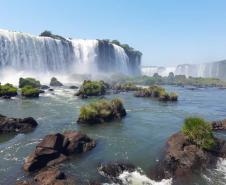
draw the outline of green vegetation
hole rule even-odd
[[[113,85],[112,88],[113,90],[122,91],[137,91],[141,89],[141,88],[136,86],[134,83],[130,82],[126,83],[121,83]]]
[[[186,86],[205,87],[226,87],[226,82],[216,78],[212,78],[192,77],[188,77],[188,78],[184,75],[174,75],[173,73],[169,73],[169,76],[167,77],[163,77],[157,74],[157,73],[152,76],[153,77],[147,76],[139,76],[135,77],[121,76],[114,76],[111,78],[119,83],[126,83],[130,82],[139,85],[149,85],[147,86],[154,85],[169,85]]]
[[[15,87],[11,84],[7,83],[8,84],[2,85],[0,83],[0,96],[5,96],[12,97],[17,95],[17,88]]]
[[[203,149],[209,150],[213,148],[216,145],[212,131],[212,129],[211,125],[201,118],[195,117],[192,117],[185,119],[184,125],[182,129],[182,132],[188,137],[191,142],[195,144],[199,147]]]
[[[20,78],[19,81],[19,88],[22,88],[26,86],[32,86],[34,88],[39,88],[41,86],[40,81],[37,80],[33,78]]]
[[[47,31],[47,30],[43,32],[38,36],[47,37],[49,37],[55,39],[57,39],[62,41],[66,41],[68,40],[63,37],[59,35],[52,34],[51,31]]]
[[[114,99],[110,101],[106,100],[100,100],[96,102],[91,103],[80,108],[80,115],[78,121],[76,122],[81,123],[86,123],[90,124],[101,123],[107,121],[111,121],[116,119],[120,119],[126,115],[126,112],[123,106],[123,104],[121,100],[117,99]]]
[[[78,93],[75,94],[78,96],[84,96],[82,95],[89,96],[97,96],[104,95],[106,91],[106,89],[110,86],[103,81],[95,81],[85,80],[79,90]]]
[[[35,88],[29,85],[25,86],[21,89],[21,92],[22,96],[30,98],[39,97],[39,89],[37,88]]]
[[[177,101],[178,97],[179,96],[175,93],[174,92],[170,93],[166,92],[167,91],[163,88],[159,86],[153,85],[155,86],[151,86],[147,88],[143,88],[137,91],[134,95],[137,97],[151,97],[156,98],[161,101]]]

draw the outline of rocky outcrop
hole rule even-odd
[[[26,132],[30,131],[35,128],[38,124],[34,119],[35,118],[30,117],[24,118],[23,119],[19,118],[9,118],[5,116],[1,115],[0,116],[0,133],[18,132]]]
[[[131,172],[135,171],[135,166],[131,164],[122,162],[113,162],[115,163],[102,164],[98,167],[98,171],[103,175],[107,177],[114,178],[118,177],[121,174],[125,171]]]
[[[70,177],[67,177],[64,172],[63,172],[57,168],[49,168],[49,169],[42,171],[36,175],[33,179],[29,180],[25,180],[19,181],[15,184],[17,185],[74,185],[78,184]]]
[[[194,144],[190,142],[186,136],[183,133],[179,132],[170,137],[167,141],[166,146],[165,154],[162,160],[157,166],[151,173],[152,178],[159,180],[163,178],[169,178],[173,177],[176,179],[191,174],[193,170],[205,168],[210,165],[216,163],[218,157],[226,157],[226,142],[222,140],[215,138],[216,142],[216,146],[210,150],[205,150],[198,147]]]
[[[225,130],[226,128],[226,119],[224,120],[214,121],[211,123],[212,127],[213,130],[216,131],[221,130]]]
[[[59,86],[63,86],[63,85],[60,81],[59,82],[57,78],[53,77],[52,77],[50,82],[50,86],[55,86],[55,87]]]
[[[95,141],[90,138],[84,134],[81,133],[76,131],[67,131],[62,134],[58,133],[45,136],[43,140],[37,145],[35,150],[27,157],[23,166],[23,169],[28,172],[38,171],[39,170],[47,166],[52,166],[61,162],[67,159],[70,155],[75,154],[83,153],[88,151],[95,147],[96,144]]]

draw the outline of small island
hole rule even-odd
[[[159,86],[153,85],[155,86],[149,86],[151,87],[141,89],[134,94],[135,97],[150,97],[158,99],[160,101],[176,101],[178,100],[178,96],[177,94],[173,92],[169,93],[163,88]]]

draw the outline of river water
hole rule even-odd
[[[25,99],[15,98],[11,100],[0,100],[0,114],[12,117],[25,117],[32,116],[38,121],[39,125],[34,131],[26,134],[10,135],[0,135],[0,185],[15,184],[16,180],[20,179],[26,176],[22,170],[22,165],[26,156],[30,154],[40,140],[46,135],[51,133],[62,132],[66,130],[78,130],[97,140],[97,146],[90,152],[74,157],[61,165],[66,174],[73,175],[81,184],[89,180],[99,180],[106,184],[111,184],[108,180],[100,176],[97,171],[97,167],[101,162],[122,161],[130,161],[144,172],[123,173],[119,178],[126,184],[140,185],[144,184],[149,185],[167,185],[171,184],[172,179],[164,179],[160,182],[156,182],[148,178],[147,176],[151,168],[156,165],[164,148],[165,140],[174,133],[180,130],[184,119],[189,116],[200,116],[210,121],[226,118],[226,90],[221,90],[213,88],[198,89],[193,91],[182,87],[165,86],[166,90],[178,92],[180,100],[176,103],[165,103],[146,98],[137,98],[133,97],[133,93],[123,93],[105,96],[108,100],[117,97],[122,99],[128,114],[123,120],[109,123],[105,123],[93,126],[78,125],[76,121],[81,106],[99,98],[93,98],[82,100],[74,96],[75,91],[67,88],[58,88],[53,92],[47,92],[38,99]],[[195,175],[187,184],[206,185],[221,185],[226,184],[226,160],[219,159],[217,166]],[[217,136],[226,138],[226,133],[220,132]]]

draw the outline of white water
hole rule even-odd
[[[142,73],[143,75],[152,76],[156,73],[157,73],[162,76],[168,76],[170,72],[172,72],[176,75],[184,75],[188,77],[190,76],[195,77],[213,77],[217,78],[226,79],[226,62],[224,61],[220,61],[218,62],[207,63],[199,64],[187,64],[179,65],[175,67],[154,67],[150,66],[148,67],[142,67]]]
[[[176,67],[158,67],[152,66],[154,67],[149,66],[151,67],[142,67],[142,74],[148,76],[152,76],[156,73],[157,73],[162,76],[168,76],[170,72],[171,72],[175,73]]]
[[[104,51],[100,51],[98,47],[98,40],[86,40],[78,39],[63,41],[58,40],[46,37],[33,36],[29,34],[9,31],[5,30],[0,30],[0,82],[7,82],[17,84],[19,77],[26,77],[26,76],[38,78],[42,82],[47,82],[53,76],[58,76],[61,81],[68,80],[68,76],[71,74],[99,74],[105,72],[103,68],[100,70],[98,66],[100,66],[102,61],[99,57]],[[104,55],[114,56],[112,62],[105,61],[110,69],[112,64],[117,70],[117,73],[129,74],[128,67],[129,59],[123,48],[113,45],[112,53],[104,53]]]
[[[121,174],[118,178],[118,180],[121,180],[122,184],[125,185],[171,185],[172,183],[172,179],[163,179],[160,181],[159,182],[152,180],[140,172],[140,170],[135,170],[137,171],[131,172],[126,171]],[[105,185],[119,185],[114,183],[109,184],[107,183],[102,184]]]

